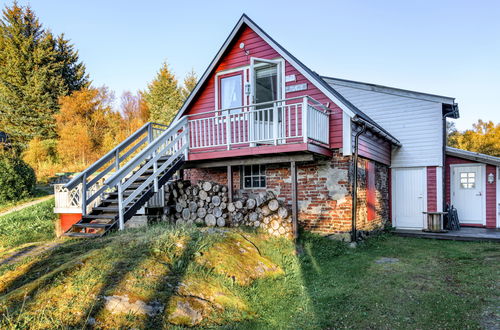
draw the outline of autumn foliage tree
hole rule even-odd
[[[95,160],[100,156],[106,134],[110,129],[112,118],[117,116],[112,109],[113,94],[106,88],[86,88],[60,98],[60,112],[55,116],[56,120],[59,137],[57,145],[57,150],[60,158],[63,164],[73,164],[78,165],[87,164]]]
[[[461,132],[452,127],[449,131],[448,140],[448,144],[449,146],[465,150],[482,153],[494,156],[500,157],[500,123],[495,124],[491,121],[486,121],[478,120],[478,123],[473,124],[473,128]]]

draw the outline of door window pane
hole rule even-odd
[[[220,79],[220,101],[221,109],[233,108],[234,107],[239,107],[243,105],[242,100],[243,100],[242,89],[242,75],[237,75],[226,77]],[[236,109],[230,112],[238,112]]]
[[[255,70],[255,103],[261,103],[273,101],[277,100],[278,96],[278,74],[277,65],[264,65],[266,66],[256,67]],[[272,107],[272,104],[267,104],[263,107]]]
[[[474,189],[475,187],[476,178],[475,175],[477,173],[473,172],[460,172],[460,187],[463,189]]]

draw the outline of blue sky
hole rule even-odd
[[[57,0],[19,0],[21,4],[30,4],[46,27],[57,33],[64,32],[76,46],[95,85],[108,85],[119,97],[123,91],[143,89],[154,76],[163,61],[167,60],[180,80],[191,68],[201,75],[242,13],[246,13],[276,40],[312,69],[320,74],[455,97],[460,106],[461,118],[456,123],[459,129],[469,128],[478,118],[500,122],[500,106],[498,101],[500,94],[500,1],[299,1],[148,1],[83,0],[79,1]],[[4,5],[12,2],[1,0]]]

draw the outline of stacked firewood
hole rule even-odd
[[[227,191],[227,187],[219,184],[208,181],[201,181],[195,185],[191,185],[190,181],[182,180],[170,182],[166,185],[165,192],[166,204],[170,206],[167,214],[170,221],[179,224],[193,224],[222,227],[226,225],[228,216],[226,211],[228,199]]]
[[[276,197],[270,190],[264,193],[253,194],[249,197],[244,197],[228,205],[228,212],[231,214],[232,226],[236,227],[241,226],[259,227],[271,234],[278,235],[287,235],[291,234],[292,226],[292,217],[287,207],[280,201]]]
[[[165,196],[168,207],[166,217],[170,222],[178,224],[193,224],[212,227],[217,226],[222,227],[226,226],[237,227],[242,226],[259,227],[273,235],[290,236],[292,231],[292,218],[288,209],[271,191],[241,196],[230,203],[227,186],[209,181],[200,181],[193,185],[187,180],[177,180],[167,184],[165,188]]]

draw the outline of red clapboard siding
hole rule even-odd
[[[366,173],[367,197],[366,195],[367,203],[367,217],[368,221],[373,221],[376,217],[376,197],[375,174],[375,165],[373,161],[368,161],[366,167]]]
[[[427,211],[430,212],[437,212],[437,173],[436,175],[437,168],[434,166],[430,167],[427,167]]]
[[[496,181],[492,184],[488,183],[487,178],[490,173],[493,173],[496,179],[495,170],[495,166],[490,165],[486,165],[486,175],[484,179],[486,183],[485,200],[486,198],[486,228],[496,228]],[[446,200],[449,204],[451,200],[450,194],[451,190],[451,165],[457,164],[480,163],[475,161],[450,156],[446,156],[446,172],[445,176],[446,188]]]
[[[496,186],[496,167],[492,165],[487,165],[486,168],[486,197],[485,195],[486,201],[486,228],[496,228],[496,193],[497,195]],[[490,173],[492,173],[495,179],[492,184],[488,183],[487,178]]]
[[[244,66],[250,65],[250,56],[267,59],[274,59],[280,57],[278,53],[252,30],[245,25],[237,35],[216,67],[198,93],[188,108],[185,114],[193,114],[211,111],[215,110],[215,76],[217,72]],[[290,75],[294,74],[296,77],[296,81],[287,83],[286,85],[292,85],[296,84],[307,83],[307,90],[290,93],[285,94],[285,98],[308,95],[325,105],[328,104],[332,112],[330,119],[330,148],[338,148],[342,147],[342,110],[308,80],[294,67],[286,61],[285,66],[285,74]],[[245,43],[245,49],[251,53],[248,57],[239,47],[241,42]]]
[[[363,134],[359,138],[359,155],[372,160],[382,163],[386,165],[390,165],[391,161],[391,144],[388,142],[368,132]]]

